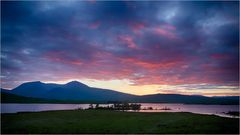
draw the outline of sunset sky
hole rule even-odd
[[[193,94],[210,96],[239,95],[239,2],[229,2],[225,1],[217,2],[180,2],[174,1],[170,2],[118,1],[119,2],[79,1],[66,0],[58,2],[48,1],[10,2],[1,2],[1,87],[11,89],[22,83],[32,81],[40,81],[48,83],[65,83],[74,80],[79,81],[93,87],[105,88],[139,95],[159,93]]]

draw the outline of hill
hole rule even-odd
[[[2,92],[1,93],[1,103],[44,103],[53,102],[53,100],[49,100],[37,98],[26,97],[20,96],[13,94]]]
[[[66,84],[60,85],[62,84],[43,83],[39,81],[35,82],[32,82],[24,83],[14,89],[10,90],[1,90],[4,92],[21,96],[28,97],[38,98],[49,99],[61,100],[70,101],[92,101],[96,102],[109,101],[120,101],[132,99],[137,96],[120,92],[115,91],[106,89],[94,88],[88,86],[79,82],[75,81],[70,82]]]
[[[235,105],[239,104],[239,98],[238,96],[226,97],[209,97],[193,95],[189,95],[171,94],[153,94],[151,95],[147,95],[141,96],[136,99],[137,102],[141,102],[158,103],[176,103],[193,104],[237,104]]]
[[[38,81],[36,82],[30,82],[24,83],[17,87],[11,90],[6,90],[2,89],[1,92],[4,92],[5,97],[4,101],[11,102],[21,102],[25,101],[30,102],[40,102],[39,99],[44,102],[79,103],[89,103],[96,102],[100,103],[107,102],[113,102],[117,101],[124,102],[124,101],[129,102],[155,103],[174,103],[197,104],[239,104],[239,96],[219,97],[210,97],[191,95],[169,94],[156,94],[139,96],[110,90],[90,87],[82,83],[75,81],[70,82],[66,84],[62,84],[44,83]],[[24,97],[24,100],[21,100],[20,99]],[[6,97],[6,92],[8,94]],[[15,96],[20,96],[18,98]],[[19,99],[15,101],[15,99]],[[37,98],[38,100],[34,99]]]

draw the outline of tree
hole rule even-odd
[[[96,107],[94,108],[98,109],[99,108],[99,104],[96,104]]]
[[[93,109],[93,104],[90,104],[89,107],[89,109]]]

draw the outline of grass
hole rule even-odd
[[[178,112],[180,113],[149,113],[127,112],[122,112],[103,110],[74,110],[70,111],[56,111],[40,112],[28,113],[6,114],[2,114],[1,116],[2,133],[19,133],[38,133],[36,134],[45,133],[54,133],[58,134],[71,133],[183,133],[213,133],[217,134],[220,133],[222,134],[239,133],[239,119],[226,118],[210,115],[204,115],[188,113]]]

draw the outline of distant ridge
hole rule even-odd
[[[106,89],[94,88],[88,86],[82,83],[75,81],[70,82],[65,84],[55,84],[53,83],[49,84],[38,81],[36,82],[30,82],[24,83],[13,89],[6,92],[9,93],[27,97],[42,98],[48,99],[69,100],[94,100],[98,101],[115,100],[124,100],[129,99],[133,97],[135,97],[135,95],[128,94],[111,90]]]
[[[65,86],[70,87],[88,87],[88,86],[84,84],[77,81],[73,81],[66,83]]]
[[[191,95],[169,94],[155,94],[139,96],[125,93],[119,92],[113,90],[96,88],[90,87],[78,81],[74,81],[64,84],[45,83],[38,81],[30,82],[24,83],[15,88],[11,90],[1,89],[1,92],[6,93],[13,94],[19,96],[44,99],[49,100],[60,100],[69,101],[67,100],[76,101],[94,101],[98,102],[121,101],[132,102],[153,103],[174,103],[197,104],[239,104],[239,96],[214,97],[208,97],[197,95]]]
[[[1,89],[1,99],[1,103],[56,103],[60,101],[50,100],[43,99],[37,98],[26,97],[15,95],[16,94],[7,93],[2,91],[4,89]]]

